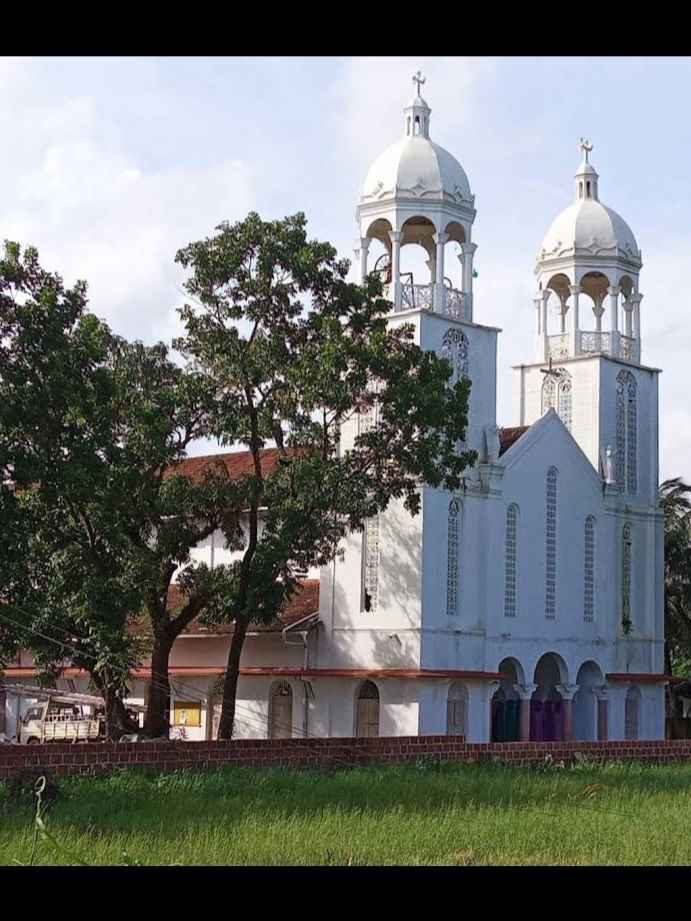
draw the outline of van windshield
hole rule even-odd
[[[27,712],[24,718],[24,722],[28,722],[34,720],[40,720],[42,717],[42,708],[36,707],[31,707]]]

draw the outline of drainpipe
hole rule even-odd
[[[307,670],[308,662],[308,646],[307,639],[309,631],[309,627],[318,622],[319,612],[316,611],[287,626],[282,629],[281,634],[285,645],[302,645],[304,648],[303,667],[303,671]],[[303,737],[307,738],[308,732],[308,710],[309,698],[307,689],[307,685],[303,682],[304,697],[303,706]],[[294,632],[299,638],[298,642],[290,642],[290,637]],[[298,629],[303,626],[307,629]]]

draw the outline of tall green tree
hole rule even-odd
[[[182,463],[191,444],[208,434],[211,391],[206,376],[184,369],[172,361],[165,346],[148,347],[136,342],[124,350],[116,366],[120,392],[118,444],[111,463],[113,494],[122,513],[120,528],[128,543],[125,567],[129,580],[139,588],[143,621],[150,635],[151,678],[143,733],[152,737],[168,735],[170,690],[169,659],[174,640],[209,606],[222,604],[230,575],[224,566],[191,565],[191,550],[215,531],[221,531],[229,548],[239,544],[238,506],[242,498],[223,463],[209,461],[193,475],[186,475]],[[170,587],[177,572],[180,602],[171,603]]]
[[[233,546],[235,489],[224,468],[206,470],[193,479],[179,473],[189,444],[207,432],[209,388],[204,377],[187,372],[171,359],[164,344],[148,346],[119,337],[87,310],[85,284],[66,290],[61,278],[42,269],[35,250],[8,243],[0,267],[0,502],[6,526],[0,539],[0,574],[1,582],[0,641],[6,659],[21,645],[32,651],[42,681],[52,684],[68,663],[84,669],[105,700],[108,736],[135,729],[124,706],[131,669],[148,653],[152,661],[152,678],[145,730],[150,735],[168,734],[168,661],[173,642],[216,592],[223,594],[223,568],[187,567],[180,581],[181,602],[171,609],[168,592],[175,572],[190,563],[190,549],[219,527]]]
[[[234,623],[224,683],[219,739],[231,738],[241,654],[249,624],[276,618],[308,567],[332,561],[343,538],[398,499],[412,515],[420,510],[420,485],[457,489],[462,470],[475,459],[473,452],[458,449],[465,436],[469,382],[450,383],[450,364],[416,345],[410,325],[389,326],[386,317],[392,306],[381,297],[381,282],[371,275],[362,286],[346,282],[347,265],[329,244],[308,239],[304,214],[266,222],[254,213],[239,223],[221,225],[214,236],[189,245],[177,254],[177,261],[192,272],[185,286],[192,301],[181,310],[187,333],[176,344],[194,371],[205,375],[214,392],[211,431],[225,445],[244,446],[252,455],[252,471],[237,481],[237,507],[244,511],[244,540],[242,556],[231,566],[224,601],[209,607],[208,616]],[[362,428],[352,450],[341,450],[340,430],[357,415],[372,422]],[[280,462],[267,462],[266,445],[276,445]]]
[[[107,453],[113,426],[112,357],[117,344],[108,327],[86,311],[86,285],[81,281],[68,290],[59,276],[42,268],[35,249],[6,241],[0,264],[0,461],[2,465],[3,506],[9,517],[0,549],[0,576],[2,580],[2,623],[11,627],[12,635],[3,637],[6,650],[19,644],[30,649],[44,678],[48,680],[70,660],[88,669],[94,683],[103,691],[112,721],[128,722],[121,700],[125,685],[122,675],[130,662],[123,626],[134,593],[120,590],[113,578],[119,575],[117,556],[108,528],[95,510],[94,497],[99,496],[108,467]]]
[[[665,598],[665,668],[670,675],[691,662],[691,487],[679,477],[665,480],[659,487],[659,501],[664,514]]]

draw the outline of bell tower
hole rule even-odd
[[[641,340],[639,275],[643,259],[631,229],[617,213],[600,201],[598,184],[599,176],[589,159],[593,145],[581,140],[581,161],[574,176],[574,201],[555,218],[544,239],[534,266],[538,289],[534,299],[535,333],[535,361],[519,367],[518,407],[520,425],[530,424],[553,407],[602,478],[629,496],[642,495],[652,499],[657,493],[658,475],[657,424],[657,371],[641,364]]]
[[[385,295],[392,303],[390,324],[412,323],[418,344],[450,359],[456,376],[470,377],[472,383],[466,444],[482,457],[486,454],[485,427],[496,421],[496,339],[498,330],[476,323],[473,299],[473,262],[476,246],[472,241],[472,228],[475,215],[474,199],[465,170],[453,155],[431,140],[431,108],[419,93],[426,80],[418,71],[413,78],[415,93],[403,110],[402,136],[375,159],[366,174],[356,212],[360,235],[357,251],[361,279],[373,270],[381,273]],[[422,272],[406,273],[401,270],[401,251],[410,244],[423,248],[424,262]]]

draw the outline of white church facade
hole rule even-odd
[[[469,741],[664,738],[663,521],[658,504],[658,370],[641,363],[640,288],[641,253],[629,226],[601,201],[590,145],[582,141],[573,200],[553,222],[537,255],[534,309],[535,351],[515,371],[517,417],[511,427],[499,428],[496,417],[496,359],[498,330],[473,302],[474,200],[466,173],[454,157],[430,140],[430,109],[420,94],[419,74],[416,95],[404,110],[403,136],[374,161],[366,176],[357,210],[360,274],[381,271],[392,306],[390,324],[413,324],[417,343],[449,358],[455,376],[471,379],[467,444],[478,456],[457,494],[423,487],[421,513],[413,518],[397,502],[346,541],[344,556],[312,577],[276,629],[251,633],[246,640],[239,685],[236,734],[243,737],[463,734]],[[185,712],[187,738],[213,738],[219,704],[218,677],[226,662],[228,635],[193,629],[174,644],[172,722]],[[420,285],[401,271],[401,250],[411,243],[424,248],[429,276]],[[228,552],[210,539],[195,556],[220,563]],[[367,419],[354,419],[344,427],[342,448],[346,451]],[[132,691],[145,699],[146,667],[141,668]],[[187,720],[198,701],[199,719]],[[547,328],[556,313],[557,329]]]
[[[450,358],[456,375],[471,378],[467,445],[479,454],[458,495],[424,488],[421,515],[413,519],[394,506],[348,543],[348,555],[321,576],[319,662],[323,666],[357,669],[390,670],[378,683],[380,731],[401,734],[461,732],[470,740],[662,738],[664,734],[663,615],[663,521],[658,505],[658,370],[641,365],[639,276],[642,255],[626,222],[600,202],[597,173],[589,161],[590,145],[582,141],[582,161],[575,174],[574,201],[553,222],[537,255],[534,358],[515,369],[518,416],[515,428],[498,430],[496,422],[496,328],[480,323],[472,300],[474,198],[461,164],[429,138],[430,109],[418,93],[405,110],[404,137],[375,159],[366,177],[358,209],[361,274],[371,271],[367,255],[374,239],[384,245],[392,323],[413,323],[418,343]],[[347,735],[357,717],[357,686],[329,684],[329,719],[322,731]],[[423,246],[429,257],[429,283],[416,286],[400,275],[400,251],[408,242]],[[445,265],[446,243],[460,243],[460,269]],[[556,302],[559,329],[548,330],[548,301]],[[448,280],[452,273],[461,275],[458,287]],[[365,611],[365,591],[374,598]]]

